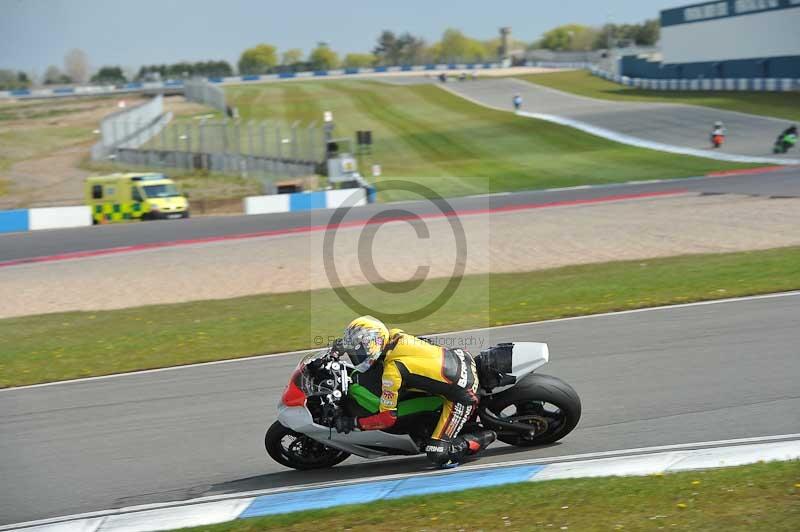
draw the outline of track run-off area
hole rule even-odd
[[[212,216],[170,221],[157,221],[144,223],[41,231],[0,235],[0,267],[139,250],[241,238],[250,238],[314,230],[324,230],[331,221],[331,209],[322,209],[313,211],[245,216]],[[606,200],[616,198],[643,196],[679,190],[699,194],[736,194],[750,196],[786,198],[800,197],[800,169],[793,167],[780,167],[722,175],[670,180],[657,180],[595,186],[581,186],[550,190],[504,193],[446,199],[453,214],[475,211],[511,209]],[[370,204],[352,209],[347,220],[381,221],[397,216],[391,212],[399,207],[411,214],[422,216],[442,214],[437,206],[428,200]]]
[[[366,461],[353,457],[330,471],[290,472],[269,460],[263,448],[263,433],[275,417],[275,404],[300,353],[262,357],[81,380],[0,391],[0,474],[5,488],[0,493],[0,523],[5,524],[119,507],[286,486],[413,472],[429,468],[424,457]],[[523,450],[496,443],[477,463],[485,464],[653,446],[795,433],[800,419],[800,397],[796,384],[800,361],[796,355],[796,316],[800,314],[800,293],[796,292],[582,317],[447,334],[473,345],[473,351],[500,341],[539,340],[550,344],[551,362],[540,371],[560,376],[576,388],[584,402],[584,415],[576,431],[555,446]]]

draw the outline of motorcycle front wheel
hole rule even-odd
[[[348,458],[351,454],[325,445],[303,434],[293,431],[276,421],[269,428],[265,436],[265,447],[270,457],[277,462],[287,467],[299,470],[305,470],[329,468],[335,466]]]

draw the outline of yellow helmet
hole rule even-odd
[[[366,372],[380,357],[389,339],[389,332],[387,327],[379,320],[371,316],[360,316],[349,323],[344,332],[342,343],[357,371]]]

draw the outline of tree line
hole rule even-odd
[[[607,24],[601,27],[594,27],[576,24],[571,24],[560,26],[548,31],[538,41],[534,41],[528,49],[546,49],[556,51],[588,51],[604,49],[611,47],[635,45],[640,46],[652,46],[656,44],[660,35],[660,25],[658,19],[651,19],[639,24]]]
[[[500,37],[482,40],[469,37],[458,29],[448,28],[438,41],[431,43],[408,32],[399,33],[389,30],[382,30],[371,53],[351,53],[341,56],[330,48],[327,43],[321,42],[304,58],[301,49],[292,49],[280,54],[275,46],[265,43],[257,45],[242,52],[237,65],[240,74],[264,74],[287,71],[322,70],[344,67],[349,68],[461,62],[472,63],[496,60],[500,54]],[[541,38],[530,43],[514,39],[510,44],[510,50],[548,49],[555,51],[587,51],[603,49],[612,46],[634,44],[641,46],[652,46],[658,41],[660,29],[658,19],[651,19],[639,24],[608,24],[602,27],[593,27],[575,24],[563,25],[546,32]]]
[[[469,37],[459,30],[450,28],[445,31],[439,41],[430,44],[421,37],[405,32],[398,34],[390,30],[382,30],[371,53],[349,53],[342,56],[330,48],[327,43],[321,42],[305,57],[300,49],[292,49],[280,54],[275,46],[268,44],[260,44],[243,51],[237,65],[240,74],[263,74],[288,71],[315,70],[325,70],[339,68],[355,68],[449,62],[465,62],[472,63],[494,60],[499,57],[500,38],[481,40]]]
[[[307,55],[300,49],[288,49],[279,54],[278,49],[270,44],[262,43],[242,51],[236,66],[239,74],[248,75],[330,69],[462,62],[473,63],[497,60],[500,54],[500,38],[478,39],[467,36],[461,30],[450,28],[445,30],[438,41],[430,42],[409,32],[381,31],[371,52],[339,54],[325,42],[319,42]],[[127,71],[120,66],[104,65],[91,74],[87,55],[82,50],[74,49],[65,54],[63,68],[53,65],[49,66],[41,78],[22,72],[0,68],[0,90],[26,88],[38,81],[45,85],[80,83],[119,84],[134,81],[178,79],[197,77],[222,77],[235,75],[234,68],[228,61],[217,60],[141,66],[137,72]],[[658,19],[651,19],[638,24],[607,24],[601,27],[572,24],[563,25],[545,32],[540,39],[530,42],[514,40],[510,43],[510,50],[592,51],[620,45],[650,46],[658,42],[660,30]]]

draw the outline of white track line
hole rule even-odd
[[[627,310],[553,319],[533,322],[529,322],[438,333],[425,333],[420,336],[449,336],[489,330],[521,327],[544,324],[607,317],[613,317],[653,311],[667,311],[700,306],[733,303],[787,297],[800,296],[800,291],[784,292],[711,300],[671,305],[666,305]],[[294,356],[316,351],[323,347],[310,349],[207,362],[174,366],[154,369],[75,379],[0,389],[0,393],[11,392],[54,386],[133,376],[209,366],[246,362],[274,357]]]
[[[800,164],[800,159],[784,159],[773,157],[743,155],[731,153],[711,152],[706,150],[686,147],[648,140],[619,132],[578,120],[551,114],[522,111],[516,111],[517,115],[546,121],[580,130],[586,133],[620,143],[645,149],[649,149],[663,152],[730,162],[783,165],[795,165]]]
[[[606,451],[532,459],[469,465],[464,465],[453,471],[430,470],[381,476],[366,477],[337,481],[322,482],[202,497],[187,500],[148,504],[123,508],[63,516],[34,521],[0,526],[0,531],[62,523],[82,519],[96,518],[159,509],[198,505],[207,503],[254,497],[264,495],[343,486],[378,481],[397,480],[418,477],[445,475],[456,472],[496,469],[514,466],[586,461],[600,458],[638,456],[667,451],[690,450],[782,441],[792,441],[800,439],[800,433],[710,441]]]

